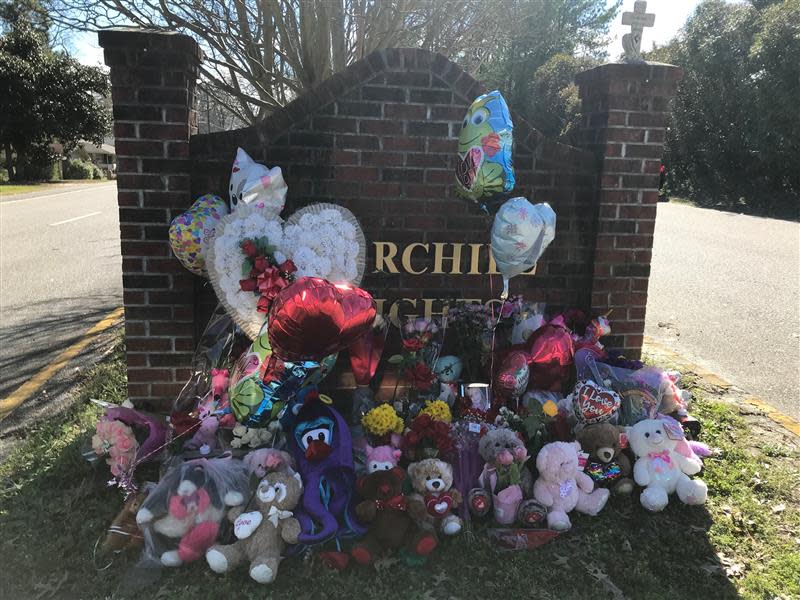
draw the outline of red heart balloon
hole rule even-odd
[[[499,394],[516,398],[520,397],[525,391],[528,385],[530,376],[528,364],[528,358],[526,352],[516,350],[508,353],[501,363],[500,369],[495,381],[495,390]]]
[[[607,420],[619,409],[621,402],[621,397],[615,392],[597,385],[594,381],[588,380],[576,384],[574,399],[574,407],[577,418],[583,423],[588,424],[600,422]]]
[[[285,361],[319,360],[326,356],[347,348],[357,339],[368,332],[376,316],[376,307],[372,296],[362,289],[346,285],[336,285],[323,279],[306,277],[300,279],[280,292],[275,298],[269,314],[268,334],[273,353]]]

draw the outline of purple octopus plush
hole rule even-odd
[[[295,512],[302,530],[297,543],[304,545],[318,544],[337,537],[363,534],[367,530],[358,523],[355,517],[353,495],[355,476],[352,454],[352,442],[348,426],[340,414],[331,406],[320,400],[316,389],[303,394],[300,407],[295,409],[289,444],[291,453],[296,461],[304,484],[303,499]]]

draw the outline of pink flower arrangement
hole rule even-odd
[[[113,475],[118,478],[128,471],[133,464],[138,444],[132,429],[120,421],[114,420],[100,420],[96,427],[96,432],[92,439],[92,447],[97,456],[107,456],[107,462]]]

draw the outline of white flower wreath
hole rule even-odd
[[[298,210],[288,219],[284,229],[282,250],[297,266],[297,278],[306,276],[319,277],[335,283],[348,283],[358,286],[364,274],[366,242],[363,232],[355,216],[346,208],[328,203],[317,203]]]
[[[296,278],[307,276],[324,278],[334,283],[360,284],[365,265],[366,240],[356,218],[350,211],[338,205],[319,203],[301,209],[291,216],[284,227],[282,219],[270,211],[254,205],[240,205],[235,212],[223,217],[217,226],[214,241],[209,245],[207,253],[207,266],[209,277],[219,300],[234,320],[251,339],[257,336],[267,316],[257,310],[258,294],[241,290],[240,281],[247,276],[242,272],[245,256],[240,245],[247,239],[267,238],[269,245],[274,248],[273,256],[278,265],[290,258],[297,266]]]

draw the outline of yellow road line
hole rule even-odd
[[[124,314],[124,309],[120,307],[111,312],[89,329],[84,336],[59,354],[54,361],[47,365],[3,400],[0,400],[0,422],[14,410],[27,400],[46,384],[49,379],[82,351],[92,340],[98,334],[114,326]]]
[[[734,387],[724,379],[689,361],[671,349],[645,335],[644,343],[645,349],[649,347],[662,355],[666,355],[675,360],[680,366],[684,366],[711,384],[723,388]],[[800,422],[785,414],[757,396],[748,395],[743,401],[748,404],[757,407],[770,419],[782,426],[796,436],[800,437]]]

